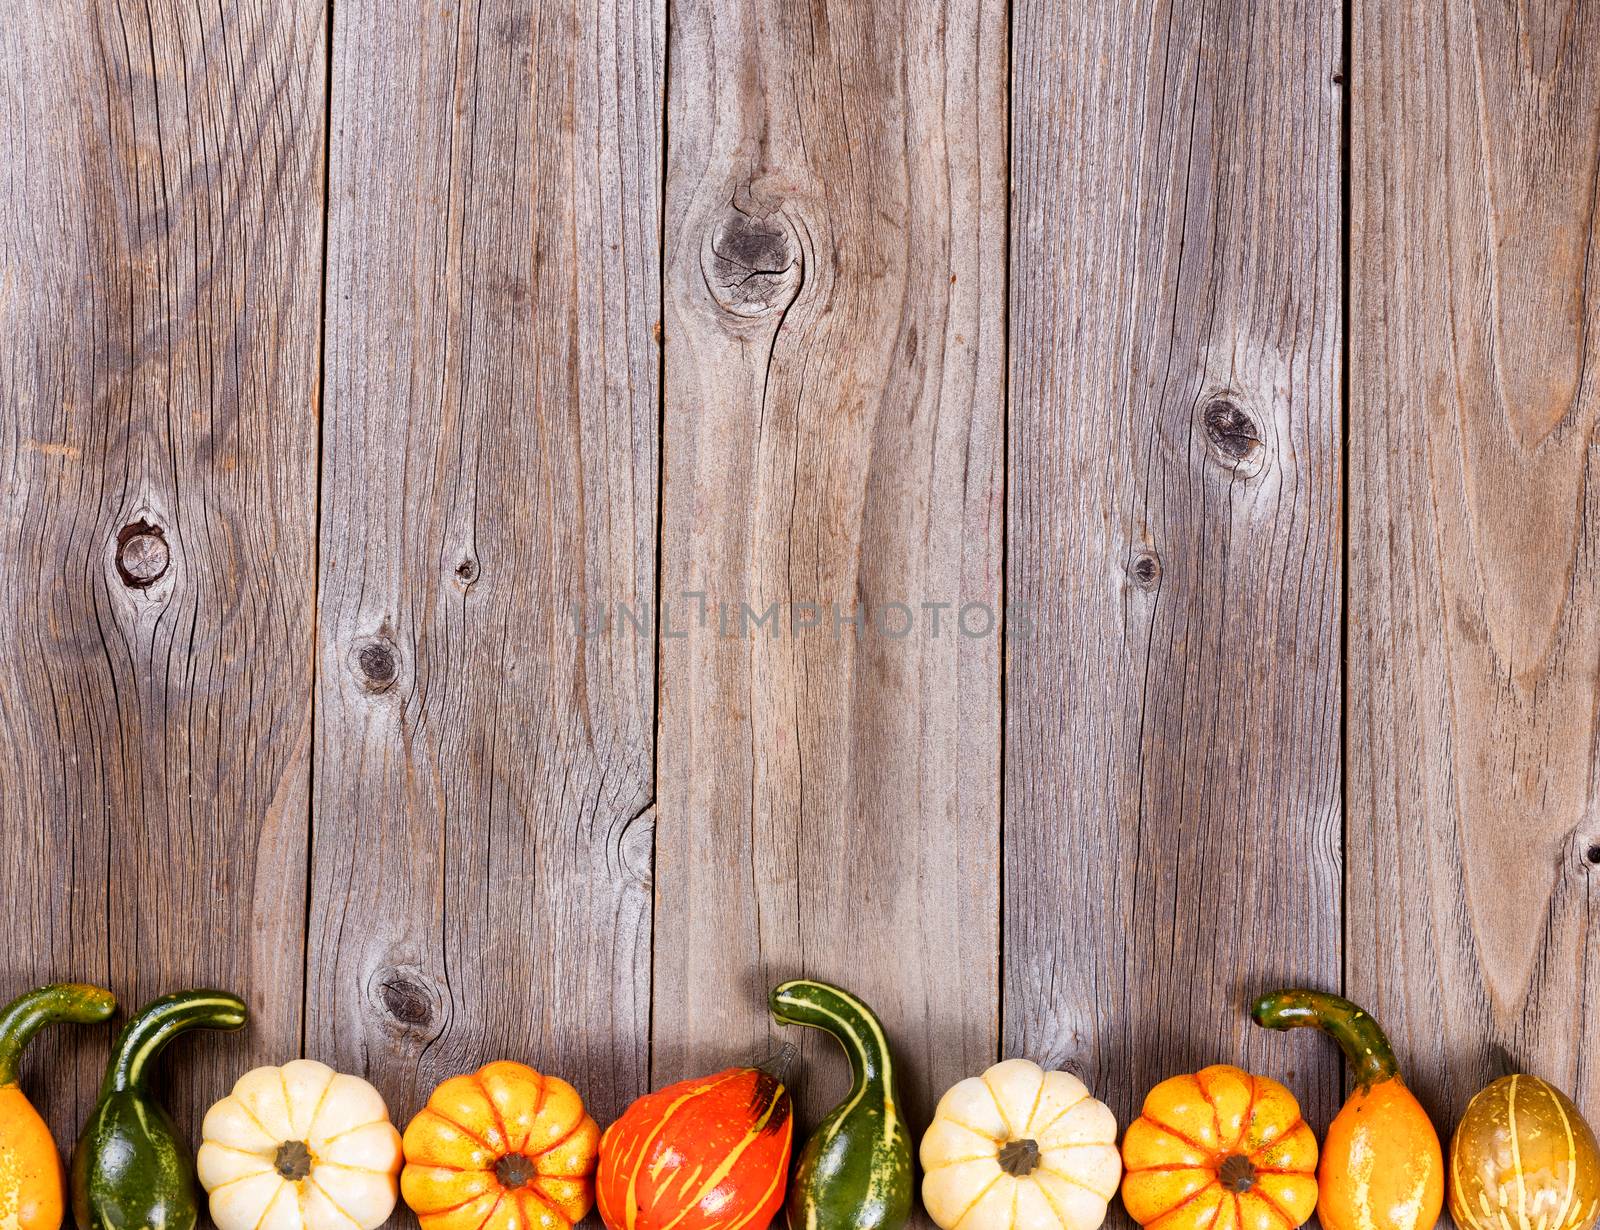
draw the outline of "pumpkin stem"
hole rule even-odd
[[[1300,1027],[1315,1027],[1331,1037],[1339,1044],[1351,1068],[1358,1088],[1367,1090],[1377,1083],[1398,1077],[1398,1065],[1387,1037],[1374,1019],[1352,1001],[1330,993],[1301,989],[1275,991],[1261,997],[1253,1007],[1252,1015],[1257,1024],[1277,1031]]]
[[[277,1150],[274,1160],[274,1166],[278,1174],[287,1180],[296,1181],[305,1179],[311,1172],[311,1159],[308,1147],[303,1141],[292,1140],[281,1143]]]
[[[1030,1174],[1040,1163],[1040,1148],[1034,1139],[1018,1139],[1008,1141],[998,1152],[998,1162],[1004,1172],[1016,1178],[1021,1178]]]
[[[521,1188],[530,1182],[536,1173],[534,1165],[529,1158],[519,1153],[503,1155],[495,1165],[496,1178],[505,1189],[512,1190]]]
[[[1257,1170],[1248,1157],[1241,1154],[1230,1154],[1223,1161],[1218,1170],[1218,1176],[1224,1188],[1235,1193],[1244,1193],[1250,1191],[1255,1185],[1257,1177]]]
[[[787,1042],[752,1069],[756,1079],[750,1106],[751,1118],[764,1124],[762,1134],[782,1132],[790,1120],[792,1109],[786,1086],[789,1070],[798,1053],[798,1048]]]

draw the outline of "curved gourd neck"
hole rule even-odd
[[[869,1086],[889,1086],[893,1081],[892,1061],[884,1032],[875,1014],[855,996],[834,986],[810,980],[794,980],[780,985],[771,993],[770,1006],[773,1014],[780,1022],[822,1029],[835,1037],[845,1049],[852,1072],[852,1095],[859,1094]]]
[[[1262,996],[1254,1006],[1252,1014],[1258,1025],[1277,1030],[1304,1027],[1315,1027],[1337,1041],[1349,1063],[1358,1088],[1368,1090],[1375,1084],[1398,1077],[1398,1065],[1387,1037],[1374,1019],[1354,1002],[1334,994],[1309,990],[1282,990]]]
[[[109,991],[87,984],[54,984],[24,993],[0,1010],[0,1087],[16,1083],[22,1052],[43,1027],[54,1022],[97,1023],[108,1020],[116,1008],[115,998]]]
[[[235,996],[221,991],[191,991],[171,995],[154,1001],[128,1022],[115,1043],[102,1085],[102,1095],[125,1091],[143,1092],[151,1065],[176,1035],[196,1028],[237,1029],[243,1026],[247,1017],[246,1006]]]

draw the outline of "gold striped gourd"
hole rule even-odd
[[[1600,1152],[1595,1136],[1572,1101],[1546,1081],[1522,1073],[1498,1079],[1472,1098],[1452,1140],[1449,1174],[1449,1210],[1460,1230],[1582,1230],[1600,1217]]]

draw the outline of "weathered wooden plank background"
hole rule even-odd
[[[136,1003],[181,985],[232,985],[247,994],[255,1019],[248,1037],[209,1039],[171,1068],[169,1101],[187,1125],[246,1061],[301,1049],[312,749],[327,14],[316,0],[272,0],[236,5],[53,3],[21,4],[0,26],[0,168],[0,541],[5,555],[0,600],[0,900],[5,996],[44,979],[92,977]],[[30,1058],[30,1089],[64,1140],[70,1140],[93,1102],[107,1031],[53,1030]]]
[[[745,1059],[770,1036],[764,989],[798,973],[857,985],[864,981],[912,1078],[905,1092],[913,1117],[926,1118],[939,1092],[996,1053],[999,848],[999,635],[961,636],[959,603],[1000,606],[1005,272],[1005,11],[992,0],[910,8],[889,23],[871,6],[759,6],[712,1],[674,6],[669,74],[662,610],[688,635],[663,640],[656,862],[654,1073],[659,1083]],[[805,1060],[802,1108],[824,1114],[848,1082],[834,1043],[816,1034],[796,1038]],[[939,637],[923,634],[923,601],[950,601]]]
[[[1600,1064],[1586,1045],[1600,1012],[1600,826],[1596,747],[1600,678],[1600,493],[1595,425],[1600,408],[1600,290],[1588,268],[1598,239],[1595,191],[1600,154],[1600,6],[1514,6],[1480,0],[1476,5],[1367,5],[1355,11],[1350,206],[1351,304],[1347,649],[1346,980],[1404,1045],[1423,1099],[1435,1116],[1452,1123],[1486,1076],[1510,1067],[1537,1072],[1573,1091],[1591,1117],[1600,1112]]]
[[[1013,227],[1007,596],[1032,613],[1033,635],[1010,645],[1007,681],[1003,1050],[1080,1069],[1125,1123],[1158,1080],[1223,1059],[1297,1072],[1296,1088],[1314,1122],[1333,1115],[1341,1085],[1335,1048],[1258,1030],[1240,1008],[1267,984],[1339,985],[1341,940],[1340,845],[1339,12],[1331,0],[1273,4],[1130,4],[1111,0],[1085,9],[1042,2],[1017,8],[1013,143]]]
[[[1343,1088],[1331,1047],[1248,1027],[1245,998],[1280,978],[1350,990],[1389,1024],[1421,1095],[1446,1128],[1481,1083],[1513,1067],[1551,1076],[1600,1116],[1600,1068],[1584,1050],[1600,988],[1600,614],[1594,184],[1600,171],[1600,8],[1481,0],[770,2],[715,0],[382,4],[374,0],[20,0],[0,36],[0,994],[67,975],[106,981],[130,1002],[197,981],[237,987],[256,1014],[246,1035],[184,1042],[165,1095],[187,1126],[243,1066],[307,1053],[369,1075],[406,1117],[439,1077],[504,1054],[562,1071],[606,1121],[646,1087],[769,1049],[765,988],[797,972],[847,981],[885,1013],[918,1129],[945,1085],[1005,1053],[1076,1068],[1126,1120],[1155,1079],[1217,1059],[1288,1077],[1321,1127]],[[89,1106],[109,1036],[79,1029],[45,1036],[24,1079],[65,1143]],[[811,1119],[841,1091],[842,1067],[822,1039],[805,1038],[801,1107]]]
[[[391,4],[342,2],[334,6],[331,74],[316,747],[307,950],[307,1052],[361,1062],[398,1105],[419,1105],[439,1080],[500,1053],[535,1055],[576,1082],[601,1116],[615,1117],[647,1082],[650,973],[649,836],[638,827],[653,793],[654,651],[648,639],[574,635],[567,612],[593,594],[636,603],[654,591],[657,495],[659,202],[663,17],[650,0],[575,17],[512,2],[432,7],[398,23]]]

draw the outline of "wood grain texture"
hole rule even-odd
[[[1600,1068],[1578,1040],[1594,1035],[1600,998],[1600,839],[1595,770],[1600,661],[1600,463],[1597,458],[1600,297],[1594,287],[1595,189],[1600,156],[1600,10],[1589,4],[1476,2],[1453,5],[1363,3],[1355,11],[1356,88],[1352,135],[1348,901],[1347,979],[1394,1035],[1420,1095],[1441,1124],[1453,1123],[1473,1093],[1503,1071],[1535,1072],[1571,1092],[1591,1117],[1600,1112]]]
[[[747,1059],[781,1040],[764,1007],[768,989],[786,976],[813,976],[846,984],[881,1012],[898,1055],[912,1127],[920,1133],[939,1091],[995,1057],[998,923],[998,630],[984,631],[1000,600],[1006,27],[1003,4],[962,0],[942,5],[827,2],[807,7],[714,0],[673,6],[666,239],[666,441],[653,1075],[657,1084]],[[802,1128],[843,1095],[848,1083],[832,1040],[803,1035]],[[955,626],[963,603],[978,603],[965,636]],[[936,637],[927,603],[946,603]]]
[[[254,1016],[247,1034],[179,1041],[163,1096],[185,1131],[242,1066],[299,1050],[311,699],[317,350],[321,255],[324,9],[312,0],[195,4],[163,0],[127,4],[41,1],[11,6],[0,38],[0,560],[0,848],[0,998],[52,978],[94,979],[113,987],[129,1009],[164,991],[214,984],[243,991]],[[111,1031],[56,1028],[38,1041],[23,1079],[67,1145],[95,1095]]]
[[[603,1122],[644,1089],[647,1073],[654,652],[649,636],[579,636],[571,612],[603,597],[648,609],[653,594],[657,496],[659,161],[664,13],[652,0],[573,6],[499,1],[431,5],[401,23],[386,3],[351,1],[335,8],[317,746],[308,1051],[370,1075],[400,1115],[412,1114],[438,1079],[504,1056],[571,1079]]]
[[[1004,1052],[1078,1070],[1125,1123],[1157,1080],[1219,1061],[1286,1078],[1319,1128],[1338,1104],[1338,1061],[1327,1043],[1264,1034],[1245,1015],[1250,996],[1281,982],[1337,988],[1340,980],[1340,624],[1339,235],[1340,15],[1332,0],[1260,5],[1220,0],[1168,5],[1112,1],[1076,6],[1022,2],[1014,14],[1011,412],[1009,441],[1008,600],[1029,610],[1035,635],[1009,646],[1006,699]]]

